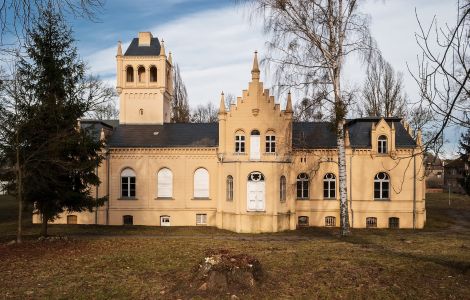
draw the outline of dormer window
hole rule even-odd
[[[151,66],[150,69],[150,82],[157,82],[157,68],[155,66]]]
[[[138,81],[139,83],[143,83],[145,80],[145,68],[142,66],[141,65],[138,69]]]
[[[129,82],[134,82],[134,70],[132,66],[128,66],[126,70],[126,81]]]
[[[383,135],[381,135],[378,139],[378,153],[381,154],[386,154],[387,152],[387,137]]]

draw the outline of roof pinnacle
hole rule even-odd
[[[254,54],[254,58],[252,72],[251,70],[252,76],[252,80],[254,80],[258,81],[260,78],[260,72],[258,60],[257,53],[257,51],[255,51]]]
[[[289,90],[287,98],[287,102],[285,112],[292,113],[293,111],[292,104],[291,93]]]
[[[221,95],[220,104],[219,110],[219,114],[224,114],[226,113],[225,104],[225,99],[223,91],[222,91]]]

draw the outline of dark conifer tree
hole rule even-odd
[[[105,199],[96,199],[92,194],[92,187],[101,183],[95,172],[102,159],[100,152],[103,145],[99,139],[93,137],[90,131],[83,131],[77,122],[90,108],[90,101],[81,97],[80,88],[85,76],[85,66],[78,56],[71,30],[65,22],[61,14],[54,10],[53,5],[41,12],[29,34],[29,43],[26,48],[28,57],[19,62],[18,73],[23,82],[23,87],[32,98],[28,119],[24,127],[24,139],[27,147],[23,156],[28,157],[28,163],[25,167],[23,184],[24,200],[33,203],[42,218],[42,235],[47,235],[47,222],[53,220],[63,211],[76,211],[91,210],[102,203]]]

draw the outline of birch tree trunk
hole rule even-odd
[[[350,234],[349,213],[347,197],[347,183],[346,162],[346,158],[344,138],[344,122],[341,122],[337,129],[337,135],[338,157],[339,179],[340,208],[340,224],[341,236],[346,236]]]

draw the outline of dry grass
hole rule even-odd
[[[225,292],[214,294],[199,293],[190,287],[191,269],[201,258],[206,249],[223,248],[257,257],[262,263],[266,275],[260,287],[251,291],[239,291],[236,295],[242,298],[264,298],[268,299],[289,298],[366,298],[395,299],[399,298],[470,299],[470,198],[455,196],[449,209],[446,195],[429,195],[427,204],[428,214],[428,227],[424,230],[355,230],[352,237],[342,239],[337,236],[337,230],[317,229],[313,228],[287,233],[255,235],[238,235],[210,228],[157,228],[139,227],[135,228],[75,226],[51,226],[52,232],[72,235],[72,240],[55,242],[37,242],[33,239],[38,230],[37,226],[28,225],[27,231],[30,241],[20,245],[8,246],[0,244],[0,298],[72,298],[85,299],[126,298],[140,299],[159,298],[230,298]],[[0,235],[11,238],[15,225],[3,213],[8,210],[5,199],[0,199],[0,217],[4,220],[0,227]]]

